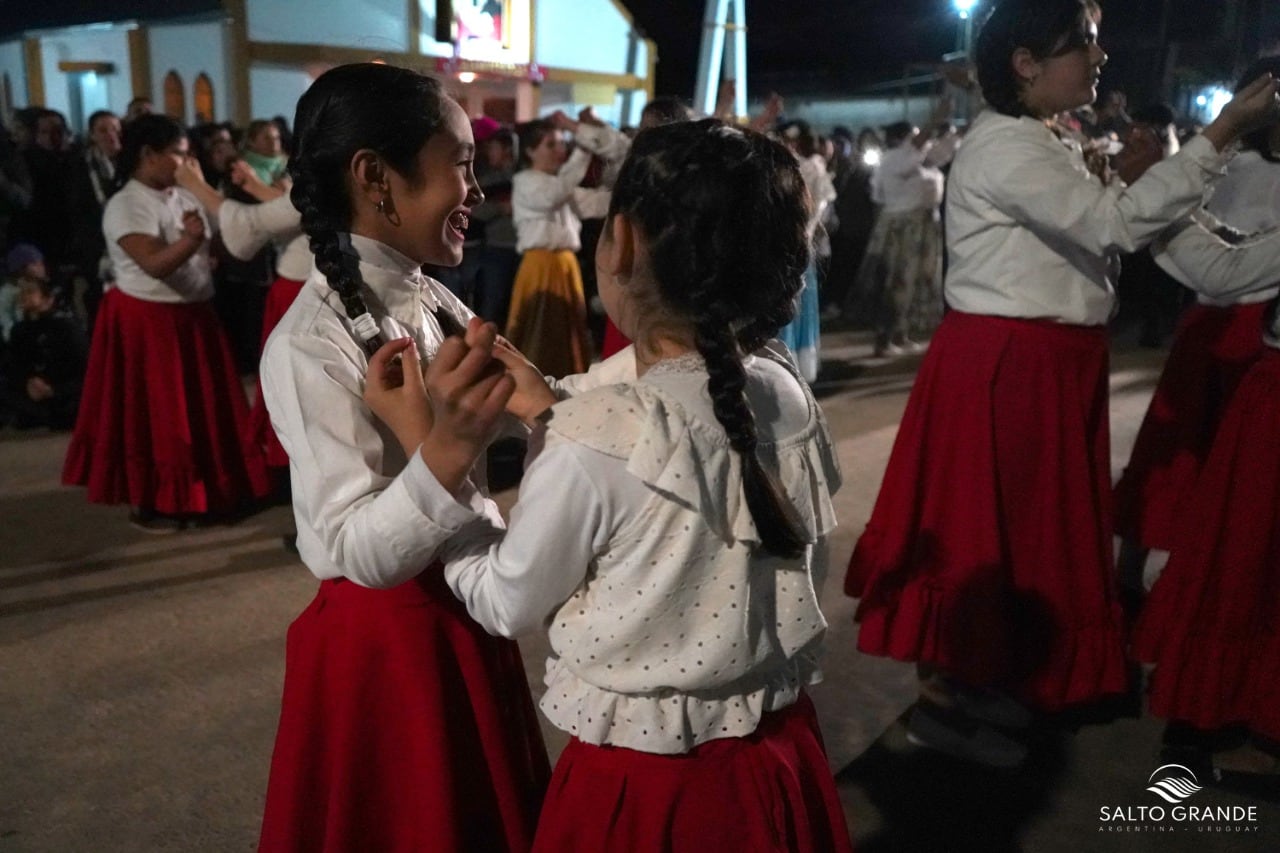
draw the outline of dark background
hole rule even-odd
[[[770,91],[821,93],[848,91],[901,74],[908,63],[933,62],[957,46],[958,21],[949,0],[747,0],[749,95],[759,97]],[[1177,44],[1172,69],[1180,80],[1209,83],[1234,79],[1246,61],[1260,51],[1280,48],[1280,0],[1103,0],[1102,42],[1112,56],[1102,87],[1126,88],[1132,99],[1156,96],[1175,77],[1160,75],[1166,45]],[[640,28],[659,44],[658,92],[692,96],[704,7],[702,0],[624,0]],[[26,29],[113,19],[164,17],[220,9],[218,0],[0,0],[0,35]]]

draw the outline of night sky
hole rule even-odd
[[[948,0],[747,0],[749,94],[756,98],[770,91],[841,92],[899,75],[908,63],[933,62],[956,47],[957,19]],[[1102,42],[1112,55],[1102,87],[1121,86],[1136,92],[1152,87],[1151,69],[1158,65],[1160,52],[1156,39],[1162,7],[1168,2],[1171,13],[1170,37],[1185,40],[1181,57],[1193,59],[1219,80],[1234,75],[1233,61],[1263,48],[1280,48],[1280,15],[1275,12],[1277,0],[1103,0]],[[703,0],[624,0],[638,24],[659,45],[658,92],[692,96],[704,5]],[[0,33],[79,21],[178,14],[220,8],[219,0],[0,0]],[[1230,9],[1244,10],[1243,44],[1238,51],[1231,40],[1206,41],[1203,34],[1216,32]]]

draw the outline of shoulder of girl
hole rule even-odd
[[[608,454],[617,455],[633,446],[642,433],[648,418],[648,405],[634,385],[623,383],[598,387],[573,396],[557,403],[552,407],[546,422],[549,432]]]

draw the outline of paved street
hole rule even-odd
[[[271,508],[237,525],[158,537],[136,532],[125,523],[125,508],[89,506],[82,492],[57,485],[66,435],[0,433],[0,731],[0,851],[248,851],[255,846],[282,678],[284,630],[314,592],[314,579],[279,543],[292,524],[287,508]],[[1197,804],[1256,807],[1256,824],[1225,824],[1255,831],[1207,832],[1201,823],[1169,824],[1171,831],[1106,832],[1099,809],[1159,804],[1145,789],[1156,762],[1161,722],[1129,716],[1110,723],[1048,728],[1037,738],[1029,766],[1014,775],[981,772],[907,745],[898,718],[914,699],[914,671],[910,667],[854,653],[853,603],[839,594],[844,565],[870,511],[918,359],[871,362],[865,335],[827,335],[819,392],[836,438],[847,481],[837,500],[842,526],[833,540],[824,604],[830,623],[826,682],[812,691],[860,851],[1123,851],[1280,850],[1280,807],[1210,789],[1195,795]],[[1123,465],[1164,354],[1120,347],[1113,365],[1114,464]],[[531,682],[540,687],[545,645],[537,637],[523,643]],[[564,738],[547,729],[554,758]]]

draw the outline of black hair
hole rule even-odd
[[[1064,55],[1087,45],[1084,23],[1097,7],[1095,0],[1000,0],[982,27],[976,42],[975,59],[978,81],[985,99],[997,112],[1017,118],[1029,114],[1021,98],[1022,84],[1012,66],[1012,55],[1020,48],[1026,49],[1038,60]]]
[[[1163,130],[1176,122],[1176,116],[1172,108],[1164,103],[1157,102],[1147,104],[1134,111],[1130,115],[1131,123],[1149,125]]]
[[[420,180],[417,157],[428,138],[441,127],[445,96],[437,80],[409,69],[376,63],[360,63],[335,67],[318,77],[299,100],[294,123],[295,152],[287,167],[293,182],[290,199],[301,214],[301,227],[308,236],[316,265],[341,300],[348,317],[353,320],[369,312],[362,296],[358,253],[339,237],[350,229],[352,200],[346,179],[350,164],[358,150],[370,149],[410,182]],[[362,343],[370,355],[384,344],[380,334]]]
[[[693,326],[695,346],[706,364],[715,415],[742,461],[745,497],[765,549],[779,556],[798,556],[806,544],[798,520],[774,473],[765,468],[758,457],[755,418],[745,393],[744,355],[757,350],[793,318],[809,256],[807,192],[795,157],[783,146],[761,134],[731,126],[714,118],[648,128],[637,135],[615,183],[607,221],[622,214],[645,235],[653,278],[663,309]]]
[[[648,102],[642,110],[641,117],[642,122],[648,116],[655,126],[681,121],[688,121],[694,119],[694,113],[691,107],[680,98],[675,96],[658,96]]]
[[[1263,158],[1273,163],[1280,163],[1280,156],[1272,150],[1269,137],[1276,125],[1275,121],[1263,127],[1255,130],[1242,138],[1242,147],[1258,152]],[[1280,55],[1261,58],[1251,64],[1242,75],[1234,91],[1238,93],[1263,75],[1269,73],[1274,77],[1280,78]]]
[[[884,126],[884,140],[887,147],[891,148],[896,147],[911,137],[916,128],[912,123],[905,121],[901,121],[888,125]]]
[[[100,119],[109,117],[112,118],[118,118],[115,113],[108,110],[97,110],[90,115],[85,125],[89,132],[92,133],[94,126]]]
[[[157,114],[148,114],[138,117],[124,126],[123,130],[121,150],[117,158],[116,175],[116,189],[122,186],[129,180],[140,165],[143,148],[149,148],[157,153],[163,151],[184,137],[183,127],[175,120],[165,115]]]
[[[557,130],[552,122],[546,119],[536,119],[517,125],[516,131],[518,142],[518,166],[522,168],[530,167],[532,163],[530,156],[532,150],[542,144],[545,139]]]

